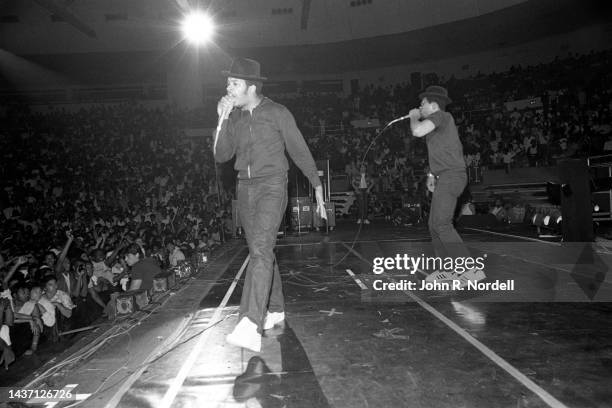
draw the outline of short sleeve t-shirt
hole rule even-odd
[[[465,163],[463,155],[463,149],[453,117],[450,113],[442,111],[438,111],[425,118],[435,124],[435,129],[425,136],[428,149],[429,166],[432,173],[436,175],[448,170],[455,171],[466,171]]]
[[[141,283],[140,289],[147,290],[151,290],[153,287],[154,276],[162,272],[162,270],[156,262],[156,261],[151,258],[144,258],[132,266],[131,274],[132,280],[142,280],[142,285]]]
[[[55,296],[52,298],[48,300],[53,303],[59,303],[63,305],[65,307],[69,309],[74,309],[75,307],[69,295],[63,291],[58,289],[56,292]]]
[[[115,285],[113,278],[114,276],[110,267],[107,266],[104,261],[100,262],[93,262],[93,276],[97,278],[103,278],[107,280],[111,284]],[[93,287],[91,280],[88,287]]]
[[[55,316],[55,307],[49,300],[42,296],[37,303],[42,307],[42,314],[41,318],[45,326],[49,327],[53,327],[56,321]],[[28,315],[31,315],[37,302],[29,300],[22,306],[18,312]]]

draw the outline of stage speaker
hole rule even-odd
[[[500,225],[500,221],[492,214],[477,214],[473,215],[463,215],[459,217],[456,224],[458,228],[464,228],[468,227],[475,228],[491,228]]]
[[[130,291],[119,294],[116,299],[116,313],[119,315],[126,314],[130,314],[144,307],[149,304],[149,299],[148,294],[146,290],[136,290],[134,291]]]
[[[131,314],[136,310],[134,298],[130,293],[130,295],[126,294],[122,294],[117,297],[116,302],[116,312],[118,315]]]
[[[313,206],[310,197],[291,197],[289,206],[290,210],[290,224],[291,228],[295,231],[305,229],[310,229],[312,225],[312,218]]]
[[[598,220],[609,220],[612,216],[612,190],[608,190],[606,191],[600,191],[592,193],[593,205],[593,219]]]
[[[153,284],[153,292],[166,292],[175,285],[176,279],[175,275],[173,273],[163,272],[158,274],[154,277]]]
[[[558,172],[561,185],[561,202],[563,226],[562,234],[564,242],[591,242],[594,238],[591,195],[589,173],[586,159],[565,159],[558,162]]]

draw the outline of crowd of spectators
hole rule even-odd
[[[18,355],[36,353],[39,341],[56,341],[59,332],[88,325],[105,314],[113,318],[112,295],[120,291],[151,288],[153,275],[162,267],[173,266],[196,253],[210,251],[219,245],[229,228],[231,219],[231,189],[217,188],[209,137],[187,137],[183,132],[187,112],[171,109],[148,109],[133,103],[118,106],[83,109],[75,113],[54,110],[44,114],[34,113],[22,106],[7,108],[0,136],[1,175],[0,198],[0,280],[2,295],[0,299],[0,361],[7,365]]]

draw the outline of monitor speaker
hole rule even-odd
[[[558,169],[559,179],[561,183],[561,202],[563,226],[562,233],[564,242],[591,242],[594,238],[591,195],[590,182],[588,167],[586,159],[565,159],[558,162]]]

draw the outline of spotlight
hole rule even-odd
[[[599,212],[600,208],[599,205],[596,204],[594,207],[594,211],[597,212]]]
[[[543,217],[542,213],[536,213],[531,219],[531,223],[537,227],[542,227],[540,226],[544,225],[544,215]]]
[[[550,221],[550,217],[551,219],[550,215],[546,215],[543,220],[544,225],[547,226],[548,226],[548,225]]]
[[[204,44],[210,41],[213,36],[215,29],[215,25],[213,20],[208,14],[197,11],[191,13],[185,17],[185,19],[182,25],[182,30],[185,37],[191,43],[198,45]]]
[[[550,219],[549,223],[552,224],[557,224],[554,226],[558,228],[562,220],[562,213],[558,209],[554,209],[556,210],[551,211],[550,215]]]

